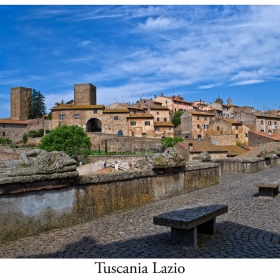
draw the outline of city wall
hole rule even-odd
[[[92,149],[97,150],[105,150],[106,140],[107,142],[107,152],[139,152],[143,150],[147,151],[156,152],[162,152],[162,145],[160,139],[151,139],[139,137],[125,136],[118,136],[114,134],[96,133],[87,133],[87,135],[90,139],[92,144]]]
[[[118,173],[114,173],[83,175],[75,179],[4,185],[0,185],[0,207],[1,211],[0,220],[0,242],[5,242],[57,228],[67,227],[76,224],[99,218],[112,213],[133,208],[148,203],[215,185],[219,183],[219,165],[214,163],[187,163],[187,167],[141,171],[127,171]]]

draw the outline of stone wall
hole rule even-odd
[[[127,136],[118,136],[110,134],[100,133],[86,133],[90,138],[92,145],[92,149],[97,150],[99,149],[105,151],[105,139],[107,142],[107,146],[108,152],[113,152],[117,151],[126,152],[124,151],[133,152],[139,152],[143,150],[148,151],[157,152],[161,152],[163,148],[160,139],[154,139],[142,138]]]
[[[42,118],[37,118],[39,119],[32,119],[26,120],[28,124],[27,129],[27,131],[34,130],[38,130],[43,128],[46,132],[46,130],[49,131],[51,130],[52,120],[50,120]]]
[[[280,158],[276,155],[267,159],[259,157],[261,158],[237,159],[234,158],[230,159],[218,159],[212,161],[220,164],[221,172],[224,173],[236,174],[241,173],[254,173],[270,168],[280,165]]]
[[[225,146],[234,145],[235,147],[236,143],[236,139],[235,135],[231,134],[226,134],[228,135],[210,135],[207,139],[209,138],[212,143],[216,145],[220,145]]]
[[[1,146],[0,144],[0,159],[1,161],[8,160],[18,159],[21,153],[26,151],[26,149],[11,148],[10,146]]]
[[[189,192],[220,183],[219,182],[219,165],[212,163],[197,164],[189,163],[185,166],[187,167],[161,170],[133,171],[129,171],[118,173],[110,173],[86,176],[81,176],[76,179],[47,181],[32,183],[5,185],[0,185],[0,207],[1,211],[0,220],[0,242],[5,242],[46,231],[51,229],[65,227],[95,219],[118,211],[130,209],[148,203]]]
[[[16,144],[22,142],[22,138],[23,136],[26,132],[26,124],[14,124],[10,123],[12,124],[1,124],[0,127],[0,137],[6,138],[10,138],[14,144]]]

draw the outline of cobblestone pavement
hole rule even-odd
[[[258,197],[258,190],[254,185],[254,181],[264,177],[270,177],[279,178],[280,166],[253,174],[224,174],[220,179],[220,184],[190,193],[142,206],[136,209],[118,213],[96,220],[64,229],[54,230],[38,235],[21,239],[16,241],[0,245],[0,258],[276,258],[280,257],[280,194],[274,198]],[[170,228],[154,225],[152,220],[153,216],[161,213],[178,209],[188,205],[196,205],[203,204],[228,204],[229,212],[218,217],[216,236],[199,235],[197,248],[190,248],[172,244],[170,238]]]

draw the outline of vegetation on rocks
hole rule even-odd
[[[164,148],[173,147],[176,143],[184,141],[183,140],[183,138],[175,136],[173,137],[175,138],[170,137],[166,137],[161,139],[161,142]]]

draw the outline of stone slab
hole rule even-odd
[[[280,185],[280,179],[276,178],[263,178],[259,180],[254,183],[254,184],[256,187],[267,188],[278,188]]]
[[[216,205],[208,205],[200,206],[193,208],[187,208],[169,212],[158,215],[153,217],[153,224],[174,228],[187,230],[200,225],[208,221],[213,219],[218,216],[228,212],[228,205],[214,204]]]

